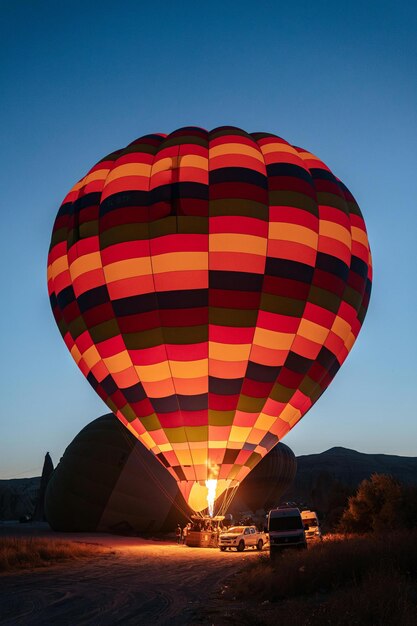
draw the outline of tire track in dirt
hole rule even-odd
[[[111,554],[99,555],[93,559],[42,569],[0,576],[0,625],[5,626],[71,626],[94,625],[101,626],[151,624],[155,626],[183,626],[193,623],[193,618],[206,603],[213,592],[225,578],[238,571],[249,559],[260,558],[258,553],[221,553],[217,550],[186,547],[159,542],[123,538],[123,542],[117,540],[114,545],[111,537],[104,540],[96,536],[94,541],[104,543],[115,551]]]

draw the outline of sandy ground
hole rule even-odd
[[[227,617],[219,606],[212,607],[218,618],[214,622],[208,607],[216,603],[221,584],[228,577],[237,572],[251,559],[259,559],[259,553],[249,550],[242,553],[188,547],[169,542],[100,534],[76,534],[54,533],[41,525],[0,525],[0,535],[32,535],[101,544],[111,548],[111,552],[83,561],[0,576],[0,624],[25,626],[74,625],[90,624],[103,626],[110,625],[155,625],[168,624],[174,626],[227,623]]]

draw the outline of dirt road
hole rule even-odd
[[[0,576],[0,624],[25,626],[74,625],[92,624],[100,626],[115,625],[157,625],[168,624],[174,626],[212,623],[205,620],[203,610],[209,598],[225,578],[238,571],[250,559],[259,559],[259,553],[248,551],[244,553],[229,552],[223,553],[214,549],[189,548],[185,546],[136,538],[128,538],[103,535],[66,535],[60,534],[53,537],[103,544],[111,548],[113,552],[80,562]]]

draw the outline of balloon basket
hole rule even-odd
[[[193,516],[192,528],[188,532],[185,543],[185,545],[189,547],[212,548],[218,548],[218,541],[219,535],[224,529],[223,524],[224,516],[208,517],[210,516],[196,517]]]

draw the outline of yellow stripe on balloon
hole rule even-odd
[[[288,423],[290,423],[294,416],[297,411],[291,404],[287,404],[280,414],[279,415],[280,420],[282,420]]]
[[[227,444],[227,440],[220,440],[210,439],[209,444],[209,448],[216,449],[221,449],[225,448]]]
[[[92,270],[101,269],[102,265],[101,256],[99,252],[91,252],[93,253],[86,254],[76,259],[70,266],[70,272],[72,280],[74,280],[80,276]]]
[[[92,346],[85,351],[82,356],[87,365],[90,369],[91,370],[101,359],[101,357],[96,348],[93,344]]]
[[[251,254],[265,255],[267,248],[267,239],[262,237],[251,235],[224,233],[214,233],[210,235],[209,244],[210,252],[241,252]]]
[[[351,325],[345,320],[339,316],[336,316],[335,320],[334,320],[332,325],[331,330],[344,341],[348,336],[351,330]]]
[[[255,428],[265,431],[265,433],[268,432],[274,422],[275,422],[276,418],[275,416],[271,416],[264,413],[260,413],[255,423]]]
[[[151,436],[148,432],[142,432],[144,433],[140,434],[140,438],[144,444],[144,445],[150,449],[154,447],[155,445],[155,443]]]
[[[207,375],[208,369],[208,358],[204,359],[191,361],[176,361],[170,360],[170,364],[172,376],[178,378],[190,378],[190,374],[193,378],[197,378],[201,376]]]
[[[245,155],[250,156],[254,158],[263,163],[263,159],[262,155],[260,151],[250,146],[245,145],[240,143],[229,143],[225,144],[222,144],[209,149],[209,158],[211,159],[221,155]]]
[[[351,229],[352,235],[352,240],[357,242],[360,243],[367,248],[369,246],[368,239],[366,232],[362,229],[354,226],[353,225]]]
[[[163,381],[167,379],[171,378],[171,374],[168,361],[163,361],[163,362],[150,365],[135,366],[135,369],[139,376],[142,383],[151,382]]]
[[[82,357],[82,356],[77,346],[74,344],[70,350],[70,352],[72,356],[77,364],[79,363]]]
[[[330,330],[316,323],[302,317],[297,333],[298,335],[305,338],[318,343],[324,343],[329,331]]]
[[[352,238],[350,230],[339,224],[334,222],[324,220],[320,220],[319,225],[319,234],[325,236],[332,238],[339,241],[343,243],[350,249],[351,247]]]
[[[226,344],[209,341],[209,358],[222,361],[228,361],[237,362],[247,360],[250,354],[251,344]]]
[[[275,331],[257,327],[255,331],[253,343],[259,346],[279,350],[289,350],[295,337],[295,333],[288,333]]]
[[[208,252],[174,252],[152,256],[152,265],[154,274],[157,273],[166,273],[189,269],[196,270],[208,269]]]
[[[207,448],[191,448],[191,456],[192,454],[194,464],[198,465],[202,465],[207,463],[208,452]]]
[[[141,257],[119,261],[103,266],[103,268],[106,280],[109,283],[128,278],[132,278],[140,276],[151,275],[152,273],[152,268],[150,256]]]
[[[189,449],[180,450],[175,447],[175,453],[181,465],[191,465],[193,464],[191,454]]]
[[[286,143],[276,142],[270,142],[261,146],[262,154],[268,154],[278,152],[284,152],[292,154],[299,157],[299,154],[294,147]]]
[[[54,279],[60,274],[65,271],[68,270],[68,259],[66,255],[58,258],[50,265],[50,276],[53,280]]]
[[[245,442],[248,436],[251,431],[251,427],[242,427],[233,425],[230,432],[229,441],[232,442]]]
[[[140,176],[149,177],[151,170],[151,165],[144,163],[128,163],[117,166],[111,170],[107,177],[106,181],[106,185],[119,178],[130,176]]]
[[[108,357],[103,358],[103,361],[111,374],[120,372],[131,367],[132,363],[131,359],[127,351],[120,352],[121,353]]]
[[[292,242],[301,243],[314,249],[317,249],[318,243],[318,233],[306,227],[299,225],[280,222],[270,222],[269,227],[269,238],[275,240],[280,240],[288,242]]]
[[[348,351],[350,351],[353,346],[354,342],[355,344],[355,339],[356,339],[353,333],[351,331],[344,343],[345,346]]]
[[[109,167],[105,169],[99,169],[92,172],[86,176],[78,182],[72,187],[71,191],[76,191],[87,185],[89,183],[99,180],[105,180],[110,170]]]

